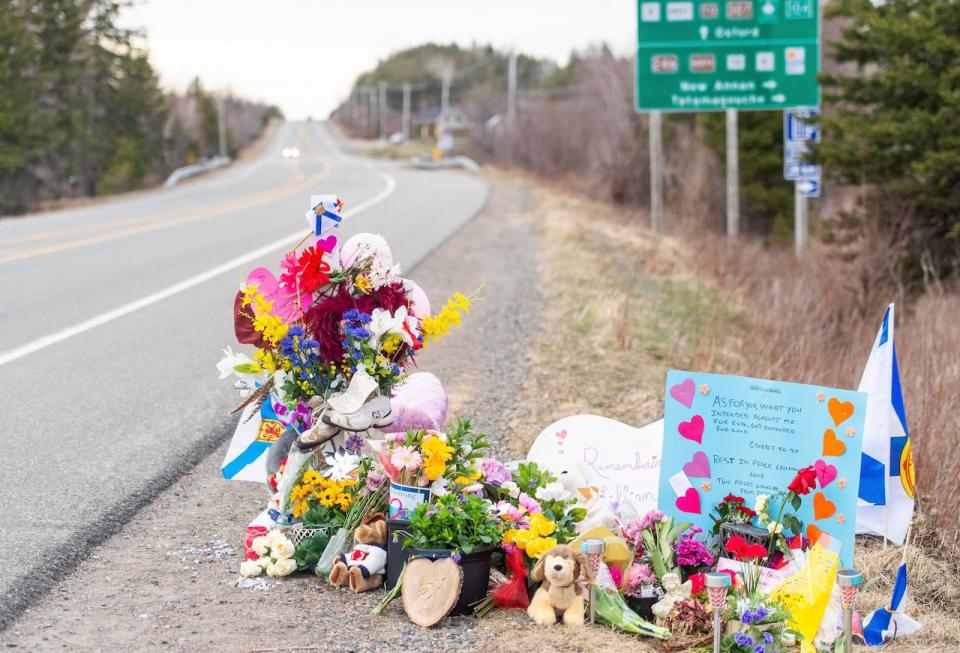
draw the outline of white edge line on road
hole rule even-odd
[[[301,230],[294,233],[156,292],[46,336],[37,339],[13,350],[0,354],[0,366],[4,365],[130,314],[201,284],[241,266],[285,247],[302,239],[306,230]],[[386,187],[374,196],[343,212],[343,218],[350,218],[369,209],[387,199],[394,191],[397,185],[396,181],[392,175],[385,173],[378,173],[386,182]]]

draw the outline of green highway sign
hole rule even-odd
[[[729,109],[748,110],[781,110],[786,108],[819,106],[820,28],[818,0],[638,0],[638,39],[635,98],[637,111],[713,111]]]

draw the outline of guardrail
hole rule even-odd
[[[228,165],[231,161],[230,157],[224,156],[216,156],[197,163],[175,169],[169,176],[164,183],[164,187],[171,187],[183,179]]]
[[[462,156],[445,157],[440,159],[435,159],[429,156],[418,156],[412,158],[411,162],[415,167],[423,169],[439,169],[460,167],[468,170],[472,172],[477,172],[481,169],[477,163],[468,157]]]

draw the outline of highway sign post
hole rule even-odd
[[[784,178],[795,182],[795,249],[797,256],[801,255],[806,245],[808,230],[808,213],[807,198],[820,196],[822,170],[820,165],[807,162],[811,149],[811,145],[820,142],[821,136],[820,125],[813,121],[819,114],[818,109],[809,107],[784,111]]]
[[[651,170],[651,199],[662,197],[662,190],[656,187],[662,177],[660,156],[655,154],[653,144],[662,142],[661,134],[653,132],[661,125],[659,112],[727,111],[727,234],[734,239],[739,229],[738,170],[736,110],[781,110],[794,107],[819,105],[820,32],[819,0],[637,0],[638,42],[635,69],[635,105],[637,112],[650,112]],[[651,220],[656,229],[662,224],[659,203],[651,205]]]

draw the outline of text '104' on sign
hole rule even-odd
[[[820,26],[818,0],[638,0],[638,42],[636,62],[636,107],[638,111],[662,110],[666,111],[779,110],[795,106],[819,106]]]

